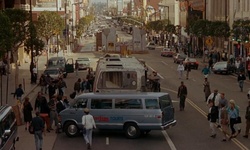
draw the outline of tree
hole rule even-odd
[[[6,9],[2,12],[9,18],[10,22],[10,24],[11,32],[9,32],[15,34],[11,40],[13,42],[8,43],[9,45],[7,46],[12,48],[7,51],[11,51],[12,58],[16,68],[15,73],[15,85],[17,88],[18,82],[18,74],[19,70],[18,63],[18,50],[20,46],[24,43],[28,31],[28,27],[29,27],[27,23],[29,20],[29,16],[30,16],[28,12],[24,10],[18,9]],[[10,60],[7,61],[10,63]]]
[[[13,41],[13,37],[14,39],[13,34],[11,28],[11,23],[8,17],[4,13],[0,12],[0,59],[7,51],[11,50],[13,43],[12,43]]]
[[[38,36],[44,38],[46,41],[47,46],[49,43],[49,39],[53,36],[57,35],[58,36],[63,30],[65,26],[64,23],[64,21],[57,12],[43,11],[39,16],[36,25]]]
[[[85,27],[89,26],[92,20],[93,22],[94,18],[92,15],[88,15],[79,19],[79,23],[76,27],[76,37],[78,38],[84,33],[85,29]]]
[[[29,28],[30,32],[27,39],[26,40],[24,44],[25,48],[25,50],[27,53],[31,53],[31,50],[33,46],[33,56],[37,56],[41,54],[41,53],[44,48],[45,44],[42,40],[41,41],[38,37],[36,29],[32,21],[31,23],[30,21],[29,26],[30,26]]]

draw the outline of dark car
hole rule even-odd
[[[185,70],[187,69],[187,64],[190,63],[190,68],[193,69],[197,70],[199,65],[198,61],[194,58],[186,58],[183,63]]]
[[[212,69],[215,74],[217,73],[221,73],[222,75],[222,73],[229,74],[235,72],[236,68],[235,66],[228,63],[227,61],[222,61],[224,62],[218,62],[214,64]]]
[[[179,63],[184,61],[185,60],[187,56],[184,54],[180,54],[178,53],[173,56],[174,62],[175,63],[179,64]]]
[[[175,52],[170,48],[163,48],[163,50],[161,52],[161,56],[166,57],[173,57],[173,56]]]

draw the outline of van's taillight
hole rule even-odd
[[[155,117],[159,119],[162,118],[162,115],[156,115]]]

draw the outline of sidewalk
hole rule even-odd
[[[32,106],[34,106],[35,96],[36,98],[37,93],[40,89],[37,84],[30,84],[30,73],[29,68],[30,62],[22,64],[19,67],[19,74],[18,83],[16,84],[21,84],[23,85],[24,93],[25,93],[22,98],[28,96],[30,99]],[[11,68],[10,71],[9,77],[5,76],[2,76],[2,83],[0,81],[0,84],[2,84],[2,88],[2,90],[0,85],[0,92],[1,90],[2,92],[1,99],[3,105],[7,104],[11,106],[12,106],[16,105],[16,101],[11,93],[15,93],[15,68]],[[18,150],[22,150],[35,149],[35,145],[34,136],[28,133],[30,132],[26,131],[25,132],[25,127],[25,125],[18,126],[18,132],[19,140],[16,144],[16,149]],[[56,133],[52,132],[50,133],[46,133],[46,136],[44,136],[44,149],[47,150],[51,150],[53,149],[53,145],[56,138]],[[46,56],[40,56],[38,60],[38,77],[41,77],[40,76],[43,71],[45,67],[45,64],[47,60]],[[8,91],[7,88],[7,81],[8,83]],[[35,116],[34,113],[33,116]]]

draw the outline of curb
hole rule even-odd
[[[40,85],[37,84],[32,88],[31,88],[27,94],[22,98],[22,102],[25,98],[26,97],[27,97]]]

